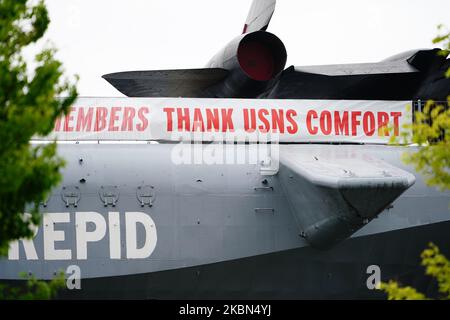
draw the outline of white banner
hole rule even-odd
[[[229,141],[233,139],[239,141],[262,141],[297,142],[302,143],[317,142],[388,143],[392,135],[400,136],[404,125],[412,122],[411,101],[355,101],[333,100],[301,100],[223,99],[147,98],[79,98],[68,115],[58,120],[53,133],[43,140],[81,141],[88,140],[181,141]]]

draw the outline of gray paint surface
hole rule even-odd
[[[53,277],[55,272],[73,264],[80,266],[84,278],[93,278],[158,272],[245,258],[309,246],[308,241],[300,237],[298,221],[281,178],[284,169],[282,164],[278,173],[272,176],[262,176],[260,165],[174,165],[171,159],[174,144],[148,145],[121,145],[104,144],[94,145],[59,145],[59,154],[67,160],[63,181],[60,187],[54,190],[43,212],[70,212],[71,223],[57,225],[57,229],[65,231],[66,240],[56,243],[56,249],[72,249],[73,261],[44,261],[42,227],[34,241],[39,261],[24,261],[24,251],[20,244],[21,261],[0,261],[0,279],[17,279],[20,271],[30,272],[40,278],[48,279]],[[416,183],[393,203],[393,207],[384,211],[375,219],[351,237],[360,237],[442,222],[450,220],[448,212],[449,195],[425,186],[421,177],[402,164],[400,157],[405,148],[378,146],[284,145],[279,147],[281,162],[284,154],[317,155],[329,154],[342,159],[360,158],[377,159],[416,175]],[[136,211],[148,214],[155,222],[158,238],[155,250],[149,258],[141,260],[126,260],[124,230],[121,236],[122,260],[112,260],[109,256],[109,242],[108,231],[102,241],[88,243],[88,260],[76,260],[74,212],[92,212],[101,213],[106,219],[108,212],[120,212],[121,225],[124,229],[124,213]],[[67,208],[61,198],[62,186],[79,186],[81,197],[77,208]],[[120,194],[116,207],[104,207],[99,195],[100,186],[117,186]],[[136,188],[143,185],[154,185],[155,195],[153,207],[142,208],[136,196]],[[308,198],[303,198],[298,205],[311,213],[320,208]],[[246,151],[250,146],[237,145],[226,147]],[[264,180],[268,182],[267,186],[273,187],[273,192],[258,188],[265,187]],[[256,208],[273,210],[256,212]],[[336,246],[324,251],[332,253]],[[138,238],[142,236],[138,227]],[[312,251],[323,252],[319,248]],[[301,193],[307,190],[297,190]]]

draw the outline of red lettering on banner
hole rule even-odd
[[[332,120],[331,113],[328,111],[324,111],[321,113],[320,120],[320,124],[321,130],[324,135],[330,135],[332,131]]]
[[[287,127],[287,132],[290,134],[296,134],[298,131],[298,126],[297,122],[293,118],[297,116],[297,112],[294,110],[288,110],[286,114],[286,117],[287,121],[292,125]]]
[[[141,123],[136,126],[137,131],[141,132],[145,131],[148,127],[149,126],[149,122],[146,116],[145,115],[149,113],[149,108],[145,107],[143,107],[139,109],[138,113],[138,117],[141,122]]]
[[[96,132],[103,131],[106,127],[107,120],[106,120],[108,112],[108,109],[104,107],[98,107],[96,113],[96,120],[94,129]]]
[[[352,128],[352,136],[357,136],[358,131],[358,127],[361,123],[359,119],[360,115],[361,117],[362,112],[358,111],[353,111],[351,116]]]
[[[402,115],[402,112],[391,112],[391,116],[393,117],[394,129],[394,134],[395,136],[399,136],[400,135],[399,128],[400,130],[399,119]]]
[[[259,126],[259,129],[261,133],[268,133],[270,130],[270,123],[267,119],[266,116],[268,116],[270,114],[268,110],[266,109],[260,109],[258,112],[258,116],[260,120],[260,121],[264,124]]]
[[[221,110],[222,116],[222,124],[223,124],[222,128],[222,132],[226,132],[228,131],[233,132],[234,130],[234,126],[232,118],[233,110],[233,109],[223,109]]]
[[[219,111],[218,109],[214,109],[211,111],[210,109],[206,109],[207,127],[208,132],[212,132],[214,127],[214,131],[218,132],[220,130],[219,115]]]
[[[255,109],[245,109],[243,110],[244,122],[244,130],[247,132],[252,133],[256,131],[256,113]],[[250,112],[250,116],[249,114]]]
[[[71,120],[72,122],[74,118],[73,114],[76,110],[77,109],[73,108],[74,107],[70,108],[69,113],[66,115],[64,125],[64,131],[67,132],[73,132],[74,128],[71,125]]]
[[[124,110],[124,114],[121,129],[121,131],[133,131],[133,121],[136,113],[134,108],[130,107],[125,107]]]
[[[194,111],[194,121],[192,131],[194,132],[196,131],[205,132],[204,122],[203,121],[203,117],[200,109],[198,108],[197,107]]]
[[[115,125],[119,118],[117,114],[122,108],[120,107],[112,107],[111,110],[109,126],[109,129],[108,129],[110,132],[114,132],[119,131],[119,127]]]
[[[344,111],[342,117],[341,116],[339,111],[335,111],[334,113],[335,127],[335,132],[336,136],[342,135],[349,136],[349,116],[348,111]]]
[[[190,119],[189,108],[182,108],[184,109],[179,108],[177,109],[178,127],[178,131],[181,132],[183,131],[188,132],[190,131]]]
[[[164,108],[163,111],[166,112],[167,116],[167,130],[168,132],[172,132],[173,130],[173,114],[175,111],[175,109],[173,108]]]
[[[89,107],[87,113],[84,112],[85,108],[81,107],[78,108],[78,113],[76,129],[77,132],[91,132],[92,128],[93,115],[94,109],[91,107]]]
[[[258,129],[262,133],[267,133],[271,130],[273,133],[277,133],[284,134],[287,130],[289,134],[294,134],[298,132],[298,125],[293,118],[297,116],[297,112],[290,109],[286,111],[282,109],[270,109],[260,108],[257,113],[255,109],[243,109],[244,130],[249,133],[253,133]],[[290,126],[286,127],[286,121],[289,122]]]
[[[389,136],[389,130],[388,126],[389,120],[389,114],[385,112],[379,112],[378,115],[378,135],[381,136]]]
[[[318,130],[317,126],[315,127],[312,126],[312,119],[317,119],[318,117],[317,111],[311,110],[307,113],[306,123],[309,134],[314,135],[318,134]]]
[[[375,132],[375,117],[373,113],[371,112],[366,112],[363,117],[363,127],[364,133],[368,136],[373,136]]]
[[[272,130],[275,134],[277,132],[281,134],[284,134],[285,130],[284,117],[284,112],[281,108],[280,110],[272,110]]]
[[[306,122],[307,128],[310,135],[317,135],[319,128],[317,125],[313,125],[313,120],[320,118],[319,124],[320,126],[320,130],[325,136],[330,135],[333,130],[333,124],[334,126],[334,131],[336,136],[343,135],[349,136],[349,117],[351,117],[351,136],[358,136],[358,131],[362,128],[365,136],[372,137],[379,127],[379,134],[382,135],[389,136],[389,132],[388,127],[391,115],[395,131],[395,135],[399,135],[400,118],[403,114],[400,112],[391,112],[390,116],[385,112],[378,112],[376,117],[374,112],[370,111],[365,112],[357,111],[352,111],[350,115],[348,111],[335,111],[333,114],[329,111],[325,110],[320,113],[320,116],[315,110],[311,110],[307,113]]]
[[[304,124],[307,135],[311,137],[319,135],[326,141],[334,141],[330,138],[325,138],[333,135],[336,139],[350,136],[365,137],[375,137],[378,130],[378,136],[383,137],[390,135],[390,127],[394,126],[393,135],[399,136],[403,113],[388,110],[379,112],[380,108],[355,111],[338,109],[334,107],[304,110],[281,108],[244,108],[237,106],[230,108],[208,108],[199,106],[195,107],[164,108],[157,111],[155,121],[161,122],[162,126],[166,120],[167,132],[178,130],[182,132],[233,132],[237,124],[248,133],[258,132],[265,133],[270,132],[291,135],[299,134],[300,130]],[[143,132],[149,128],[151,120],[149,107],[138,107],[111,106],[105,107],[72,107],[66,116],[56,119],[54,127],[54,132],[121,132]],[[239,111],[238,119],[233,118],[235,109]],[[129,137],[126,135],[117,135],[118,139]],[[303,115],[300,122],[298,114]],[[303,116],[306,110],[306,117],[303,121]],[[290,141],[294,141],[292,137],[287,137]],[[78,135],[67,135],[71,138]],[[113,134],[109,138],[114,139]],[[286,135],[280,138],[285,139]]]

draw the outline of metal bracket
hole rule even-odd
[[[274,188],[272,187],[255,187],[254,190],[257,191],[274,191]]]
[[[118,201],[119,197],[119,191],[117,186],[101,186],[99,193],[100,198],[106,208],[109,204],[113,207],[115,207]]]
[[[141,207],[145,207],[147,205],[150,207],[152,207],[155,200],[155,194],[154,187],[149,185],[144,185],[146,186],[140,186],[138,187],[136,192],[137,198],[141,206]]]
[[[267,157],[267,158],[260,162],[260,174],[263,176],[274,176],[278,174],[279,170],[279,159],[274,157]]]
[[[64,203],[67,208],[71,206],[72,204],[75,208],[77,207],[81,197],[81,194],[78,186],[63,186],[62,188],[62,192],[61,196]]]

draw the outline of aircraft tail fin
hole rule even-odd
[[[275,9],[276,4],[276,0],[254,0],[252,4],[243,30],[243,34],[262,30],[266,30],[269,24]]]

